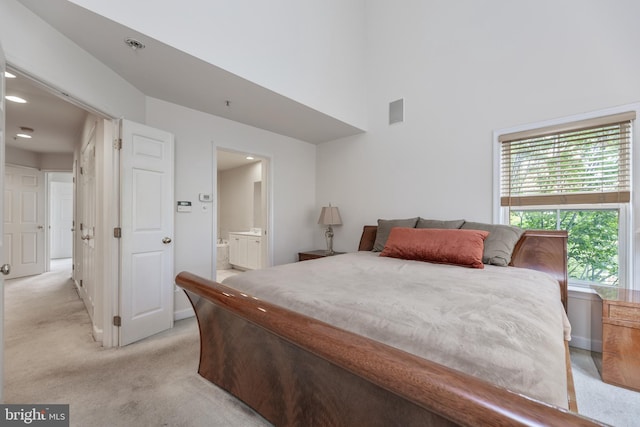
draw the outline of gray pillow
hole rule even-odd
[[[466,221],[464,219],[460,220],[450,220],[446,221],[429,219],[419,218],[415,228],[445,229],[460,229]]]
[[[378,225],[376,237],[373,248],[373,252],[379,252],[383,250],[387,240],[390,232],[393,227],[403,227],[414,228],[418,220],[418,216],[414,218],[404,219],[396,219],[388,220],[378,219]]]
[[[489,224],[473,222],[464,222],[462,229],[486,230],[490,233],[487,237],[484,242],[483,263],[501,266],[506,266],[510,263],[513,250],[524,231],[520,228],[512,226],[495,224]]]

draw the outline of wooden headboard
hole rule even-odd
[[[567,231],[526,230],[514,247],[510,266],[534,269],[548,274],[558,281],[560,287],[562,303],[567,312],[568,292],[567,251]],[[371,225],[365,225],[361,236],[358,251],[372,251],[377,233],[377,226]]]
[[[358,249],[358,251],[371,251],[374,245],[377,233],[377,226],[369,225],[364,225]]]

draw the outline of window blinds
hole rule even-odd
[[[631,123],[635,118],[635,111],[555,126],[501,135],[499,139],[501,150],[501,206],[523,206],[577,204],[624,203],[630,201],[631,141]]]

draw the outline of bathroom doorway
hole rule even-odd
[[[258,269],[269,265],[267,232],[268,224],[268,159],[248,153],[244,153],[221,149],[217,149],[216,154],[217,171],[216,200],[217,204],[216,268],[216,280],[221,281],[225,278],[249,270]]]

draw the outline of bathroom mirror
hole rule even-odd
[[[255,181],[253,191],[253,227],[264,229],[264,224],[262,224],[262,181]]]

